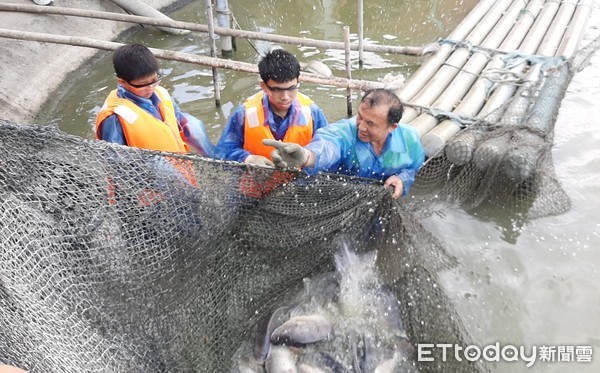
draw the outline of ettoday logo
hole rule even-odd
[[[553,362],[572,362],[591,363],[593,354],[592,346],[532,346],[528,348],[524,346],[502,345],[498,342],[482,347],[474,345],[470,345],[465,347],[453,344],[417,344],[417,359],[421,362],[430,362],[435,361],[434,352],[439,359],[439,352],[435,350],[441,350],[441,358],[444,362],[451,358],[457,361],[461,361],[465,360],[473,362],[480,360],[484,360],[490,362],[498,362],[502,361],[509,362],[524,361],[528,368],[534,365],[536,361]]]

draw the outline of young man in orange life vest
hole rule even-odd
[[[131,44],[119,47],[114,51],[113,62],[118,84],[116,89],[109,94],[96,118],[96,135],[97,139],[128,146],[154,150],[182,153],[187,153],[192,150],[206,156],[214,156],[214,147],[207,135],[202,121],[187,113],[183,113],[172,99],[167,90],[159,85],[163,77],[159,70],[158,61],[148,48],[140,44]]]
[[[117,48],[113,55],[113,63],[118,84],[116,89],[110,92],[96,118],[96,138],[117,144],[146,149],[178,153],[188,153],[193,151],[210,157],[214,156],[214,147],[207,135],[202,121],[189,114],[181,112],[165,88],[159,85],[163,77],[159,70],[158,61],[148,48],[140,44],[129,44]],[[196,185],[196,176],[190,162],[172,157],[165,157],[166,162],[161,162],[160,173],[170,173],[185,183]],[[160,192],[151,187],[138,192],[137,197],[141,205],[147,206],[156,204],[163,198]],[[114,203],[116,184],[109,177],[109,203]]]
[[[327,125],[327,120],[321,109],[307,96],[298,92],[299,86],[300,64],[294,55],[282,49],[275,49],[268,52],[259,62],[258,67],[261,79],[260,85],[261,91],[246,99],[244,103],[238,107],[228,120],[217,146],[218,156],[223,159],[236,161],[259,166],[273,166],[270,153],[274,148],[263,145],[262,140],[269,139],[295,143],[304,146],[308,144],[317,130]]]

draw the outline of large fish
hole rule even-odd
[[[290,307],[284,306],[275,310],[269,318],[265,318],[259,326],[259,331],[256,337],[253,350],[254,358],[259,362],[264,364],[270,349],[271,343],[271,336],[273,332],[290,318]]]
[[[265,369],[267,373],[296,373],[297,371],[296,362],[297,364],[297,352],[292,348],[285,346],[272,346],[268,354],[267,360],[265,362]]]
[[[294,316],[273,331],[271,335],[271,342],[274,344],[283,344],[287,345],[300,346],[321,341],[330,337],[332,333],[332,323],[328,318],[320,314],[304,315]]]
[[[376,252],[357,254],[345,248],[335,255],[335,271],[304,280],[304,288],[290,304],[275,310],[268,321],[261,328],[253,350],[256,361],[264,363],[264,371],[268,373],[293,372],[316,373],[324,372],[345,373],[359,373],[416,372],[412,357],[414,350],[406,337],[401,318],[399,301],[380,279],[376,266]]]

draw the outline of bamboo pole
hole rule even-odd
[[[531,177],[537,168],[538,159],[542,156],[540,145],[544,143],[544,137],[550,135],[554,127],[554,122],[558,113],[559,104],[572,77],[568,64],[562,63],[556,70],[546,77],[543,85],[538,93],[533,106],[528,110],[524,126],[533,130],[533,133],[524,133],[528,137],[526,145],[517,148],[509,147],[503,160],[503,165],[502,169],[508,177],[518,182],[523,181]],[[538,49],[538,53],[558,56],[560,44],[565,35],[572,32],[572,28],[567,27],[574,17],[577,6],[577,0],[563,1],[557,15],[553,21],[550,32],[546,34],[544,41]],[[542,79],[542,67],[537,63],[532,70],[539,70],[538,74],[532,77],[538,81]],[[574,27],[585,27],[587,21]]]
[[[558,49],[557,55],[562,56],[569,57],[573,56],[580,43],[587,25],[587,23],[591,15],[593,2],[592,0],[580,0],[572,20]]]
[[[344,35],[344,39],[346,47],[345,52],[345,60],[346,78],[351,80],[351,72],[350,49],[350,37],[349,26],[343,26]],[[347,104],[347,112],[348,116],[352,116],[352,90],[348,86],[347,91],[347,98],[346,96]]]
[[[484,106],[477,116],[479,118],[485,117],[487,121],[496,123],[503,116],[518,117],[522,117],[525,113],[529,97],[520,93],[528,90],[537,81],[539,73],[539,65],[535,64],[530,66],[524,62],[523,63],[509,70],[511,73],[523,76],[522,80],[528,82],[517,91],[517,85],[513,82],[508,82],[502,83],[497,87],[489,98]],[[559,9],[559,5],[556,1],[545,2],[544,6],[519,49],[523,53],[533,54],[537,51],[545,52],[539,49],[546,34],[556,16]],[[490,159],[484,162],[480,162],[481,167],[486,167],[498,158],[498,148],[488,154],[490,154]],[[500,108],[510,99],[510,103],[505,109]],[[480,147],[485,147],[485,144],[481,144]],[[546,48],[550,45],[546,43]]]
[[[505,156],[501,158],[502,164],[501,169],[507,177],[518,183],[528,179],[538,170],[538,161],[546,147],[546,136],[550,134],[554,126],[554,122],[558,114],[559,107],[573,74],[568,64],[562,64],[554,73],[547,77],[536,98],[534,104],[529,112],[524,126],[540,132],[520,131],[516,134],[524,144],[518,147],[507,147]]]
[[[535,51],[537,55],[550,57],[554,56],[569,22],[574,12],[576,0],[566,0],[561,2],[553,17],[548,16],[550,22],[547,26],[545,32],[538,32],[543,39]],[[528,90],[531,86],[536,85],[541,78],[542,70],[542,63],[533,63],[528,69],[525,77],[526,85],[520,90]],[[522,95],[517,95],[517,98],[511,102],[510,115],[520,117],[525,115],[530,98]]]
[[[548,13],[543,14],[540,24],[533,27],[540,26],[531,33],[536,36],[531,39],[532,45],[526,46],[525,50],[533,50],[529,53],[536,53],[537,55],[551,57],[555,55],[558,46],[560,42],[574,11],[573,1],[566,0],[559,4],[553,1],[547,3],[544,10],[549,9]],[[534,85],[539,81],[542,67],[541,63],[535,63],[530,66],[523,64],[519,68],[521,72],[526,71],[524,80],[528,83],[519,89],[523,91]],[[527,103],[531,98],[517,94],[516,99],[511,101],[510,111],[510,115],[517,117],[524,116],[527,108]],[[513,87],[508,89],[507,95],[502,102],[497,103],[499,106],[504,104],[509,98],[513,96],[516,89],[513,84],[509,84]],[[487,114],[485,110],[490,103],[491,99],[484,107],[484,114]],[[494,114],[499,115],[500,111]],[[547,37],[551,34],[551,38]]]
[[[110,42],[87,38],[50,34],[0,29],[0,37],[14,39],[39,42],[45,42],[98,49],[112,51],[125,44],[122,43]],[[163,59],[190,63],[205,66],[211,66],[250,73],[258,74],[258,69],[256,65],[247,63],[180,52],[176,52],[160,49],[150,48],[156,57]],[[375,88],[385,88],[385,83],[360,80],[349,80],[344,78],[334,77],[330,78],[318,77],[313,74],[300,73],[300,81],[324,85],[361,90],[365,90]]]
[[[448,85],[468,60],[471,53],[469,48],[465,47],[458,47],[450,56],[429,81],[425,85],[421,91],[409,102],[414,105],[426,107],[430,106],[437,97],[445,90]],[[512,0],[501,0],[496,2],[490,10],[481,20],[466,38],[465,41],[478,46],[490,32],[494,34],[494,27],[503,14],[506,8],[511,4]],[[409,106],[404,112],[401,122],[409,123],[419,115],[419,111]]]
[[[559,4],[553,0],[545,3],[543,8],[529,31],[527,36],[519,47],[519,51],[527,54],[531,54],[535,53],[551,23],[558,9]],[[482,110],[478,113],[477,118],[483,118],[493,112],[501,106],[514,94],[516,87],[514,83],[510,82],[500,84],[488,99]],[[526,66],[524,64],[511,69],[510,70],[511,73],[520,74],[525,70]]]
[[[413,73],[405,83],[403,88],[397,91],[398,95],[403,102],[409,102],[416,95],[438,70],[448,57],[453,49],[450,45],[444,43],[434,55],[429,57],[420,67],[418,70]],[[481,0],[458,25],[450,35],[448,39],[457,40],[463,40],[477,25],[494,4],[496,0]]]
[[[210,48],[210,57],[216,57],[216,37],[214,31],[214,25],[212,4],[212,0],[206,0],[206,12],[208,23],[209,32]],[[215,105],[219,108],[221,104],[220,99],[220,86],[218,76],[218,71],[217,67],[213,66],[211,67],[212,71],[214,91]]]
[[[542,18],[546,21],[540,22],[536,27],[539,31],[532,32],[524,39],[520,37],[523,41],[521,50],[526,49],[528,54],[537,51],[546,53],[546,48],[539,48],[540,38],[548,34],[543,30],[550,28],[554,30],[567,28],[561,45],[565,44],[565,39],[579,41],[591,11],[589,0],[581,0],[572,19],[570,18],[571,11],[564,10],[572,8],[572,4],[566,4],[562,15],[553,17],[554,23],[549,25],[550,14],[554,13],[557,4],[551,4],[550,8],[545,11],[548,15]],[[446,120],[436,126],[428,133],[422,139],[429,155],[443,148],[449,161],[457,165],[462,165],[470,160],[476,143],[470,136],[457,136],[456,140],[448,141],[460,131],[460,126],[451,120]],[[474,117],[485,102],[488,83],[485,78],[480,78],[468,94],[457,107],[454,112],[467,117]],[[544,4],[544,0],[537,0],[530,3],[508,38],[500,47],[501,50],[511,50],[519,47],[513,44],[516,39],[510,37],[516,32],[532,30],[531,24]],[[505,90],[506,99],[512,96],[516,88],[514,84],[508,83],[501,85]],[[503,67],[504,63],[497,56],[486,69],[497,69]],[[556,45],[556,41],[562,39],[556,34],[545,39],[555,40],[553,44],[548,44],[553,49]],[[578,43],[570,41],[567,48],[574,50]],[[556,55],[563,55],[563,48],[559,48]],[[567,27],[564,23],[567,19],[571,20]],[[522,71],[527,67],[522,65],[518,72]],[[519,115],[519,113],[507,113],[513,115]]]
[[[7,11],[32,13],[66,15],[79,17],[103,19],[156,26],[164,26],[199,32],[208,32],[208,26],[204,25],[186,22],[165,20],[148,17],[120,14],[115,13],[71,8],[55,7],[41,7],[34,5],[0,3],[0,11]],[[215,34],[220,35],[231,36],[237,38],[241,38],[266,41],[283,44],[309,46],[326,49],[331,49],[344,50],[345,47],[343,42],[332,42],[306,38],[283,36],[279,35],[233,29],[228,29],[219,27],[215,27]],[[364,45],[364,51],[379,53],[401,54],[405,55],[420,56],[426,54],[428,49],[423,47],[409,46],[401,46],[371,45]],[[351,43],[351,50],[358,50],[358,45]]]
[[[560,8],[552,22],[553,26],[548,29],[541,44],[538,48],[538,54],[550,56],[555,56],[560,42],[564,34],[573,15],[578,0],[561,0]]]
[[[470,160],[475,142],[468,136],[453,143],[447,142],[461,131],[462,126],[451,120],[444,120],[422,138],[422,142],[427,144],[428,154],[434,154],[443,148],[449,161],[456,165],[463,165]],[[521,10],[521,14],[510,33],[500,46],[499,50],[507,51],[516,49],[523,41],[543,6],[545,0],[531,0],[525,9]],[[474,117],[481,109],[485,103],[491,83],[487,76],[480,76],[472,87],[454,111],[466,117]],[[503,55],[497,53],[483,71],[494,71],[504,67],[505,63],[502,59]],[[465,141],[464,145],[461,141]]]
[[[363,0],[358,0],[358,41],[359,63],[359,67],[363,67],[363,53],[364,47],[363,43],[364,33],[363,21],[364,17],[364,5]]]
[[[468,59],[461,70],[456,74],[451,82],[445,88],[434,102],[432,106],[437,109],[445,111],[449,111],[456,106],[465,95],[473,84],[487,63],[490,61],[491,57],[487,52],[481,51],[475,51]],[[496,24],[494,28],[481,43],[481,47],[486,48],[493,49],[497,48],[509,33],[523,8],[526,4],[526,0],[518,0],[511,3],[509,9],[503,12],[502,18]],[[428,113],[423,113],[410,123],[422,137],[428,132],[432,130],[439,122],[438,118]],[[422,141],[427,155],[431,156],[436,153],[438,149],[430,146],[425,137]]]

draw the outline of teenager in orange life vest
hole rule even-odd
[[[261,80],[259,92],[246,99],[233,113],[228,120],[217,145],[217,153],[220,159],[237,161],[254,166],[273,167],[271,156],[272,147],[263,145],[262,141],[266,139],[296,143],[303,146],[309,143],[318,129],[327,126],[328,122],[321,109],[307,96],[299,92],[300,63],[294,55],[284,49],[273,49],[264,55],[258,65]],[[283,172],[275,172],[265,180],[256,179],[257,175],[251,171],[240,178],[240,192],[245,196],[253,198],[262,198],[277,186],[290,180],[293,175]]]
[[[214,156],[214,146],[209,140],[202,122],[188,113],[183,113],[172,99],[166,89],[159,85],[164,76],[160,73],[158,61],[147,47],[140,44],[129,44],[117,48],[113,55],[113,63],[118,84],[116,89],[109,94],[96,118],[96,137],[101,140],[124,145],[154,150],[186,153],[192,150],[206,156]]]
[[[113,55],[113,64],[117,80],[117,88],[110,92],[96,118],[96,138],[113,143],[147,149],[178,153],[188,153],[192,151],[210,157],[214,157],[214,146],[209,139],[202,121],[189,114],[181,111],[166,89],[159,85],[164,76],[160,73],[158,61],[150,50],[146,46],[139,44],[128,44],[117,48]],[[171,157],[168,164],[174,166],[176,176],[182,176],[190,183],[195,185],[196,177],[189,163]],[[140,197],[140,203],[147,204],[156,199],[156,191],[151,191]]]
[[[274,148],[263,145],[262,140],[269,139],[297,143],[303,146],[308,144],[317,130],[328,125],[327,120],[321,109],[307,96],[299,92],[300,64],[294,55],[284,49],[273,49],[264,55],[260,61],[258,67],[261,79],[259,92],[246,99],[244,103],[237,108],[228,120],[217,145],[217,152],[219,157],[226,160],[231,160],[259,166],[273,166],[270,153]]]
[[[147,149],[180,153],[196,152],[211,158],[214,154],[214,147],[207,135],[202,121],[187,113],[182,112],[173,100],[166,89],[159,85],[164,76],[160,73],[158,61],[148,48],[140,44],[129,44],[117,48],[113,55],[113,64],[117,80],[117,88],[110,93],[96,117],[96,138],[114,143]]]

